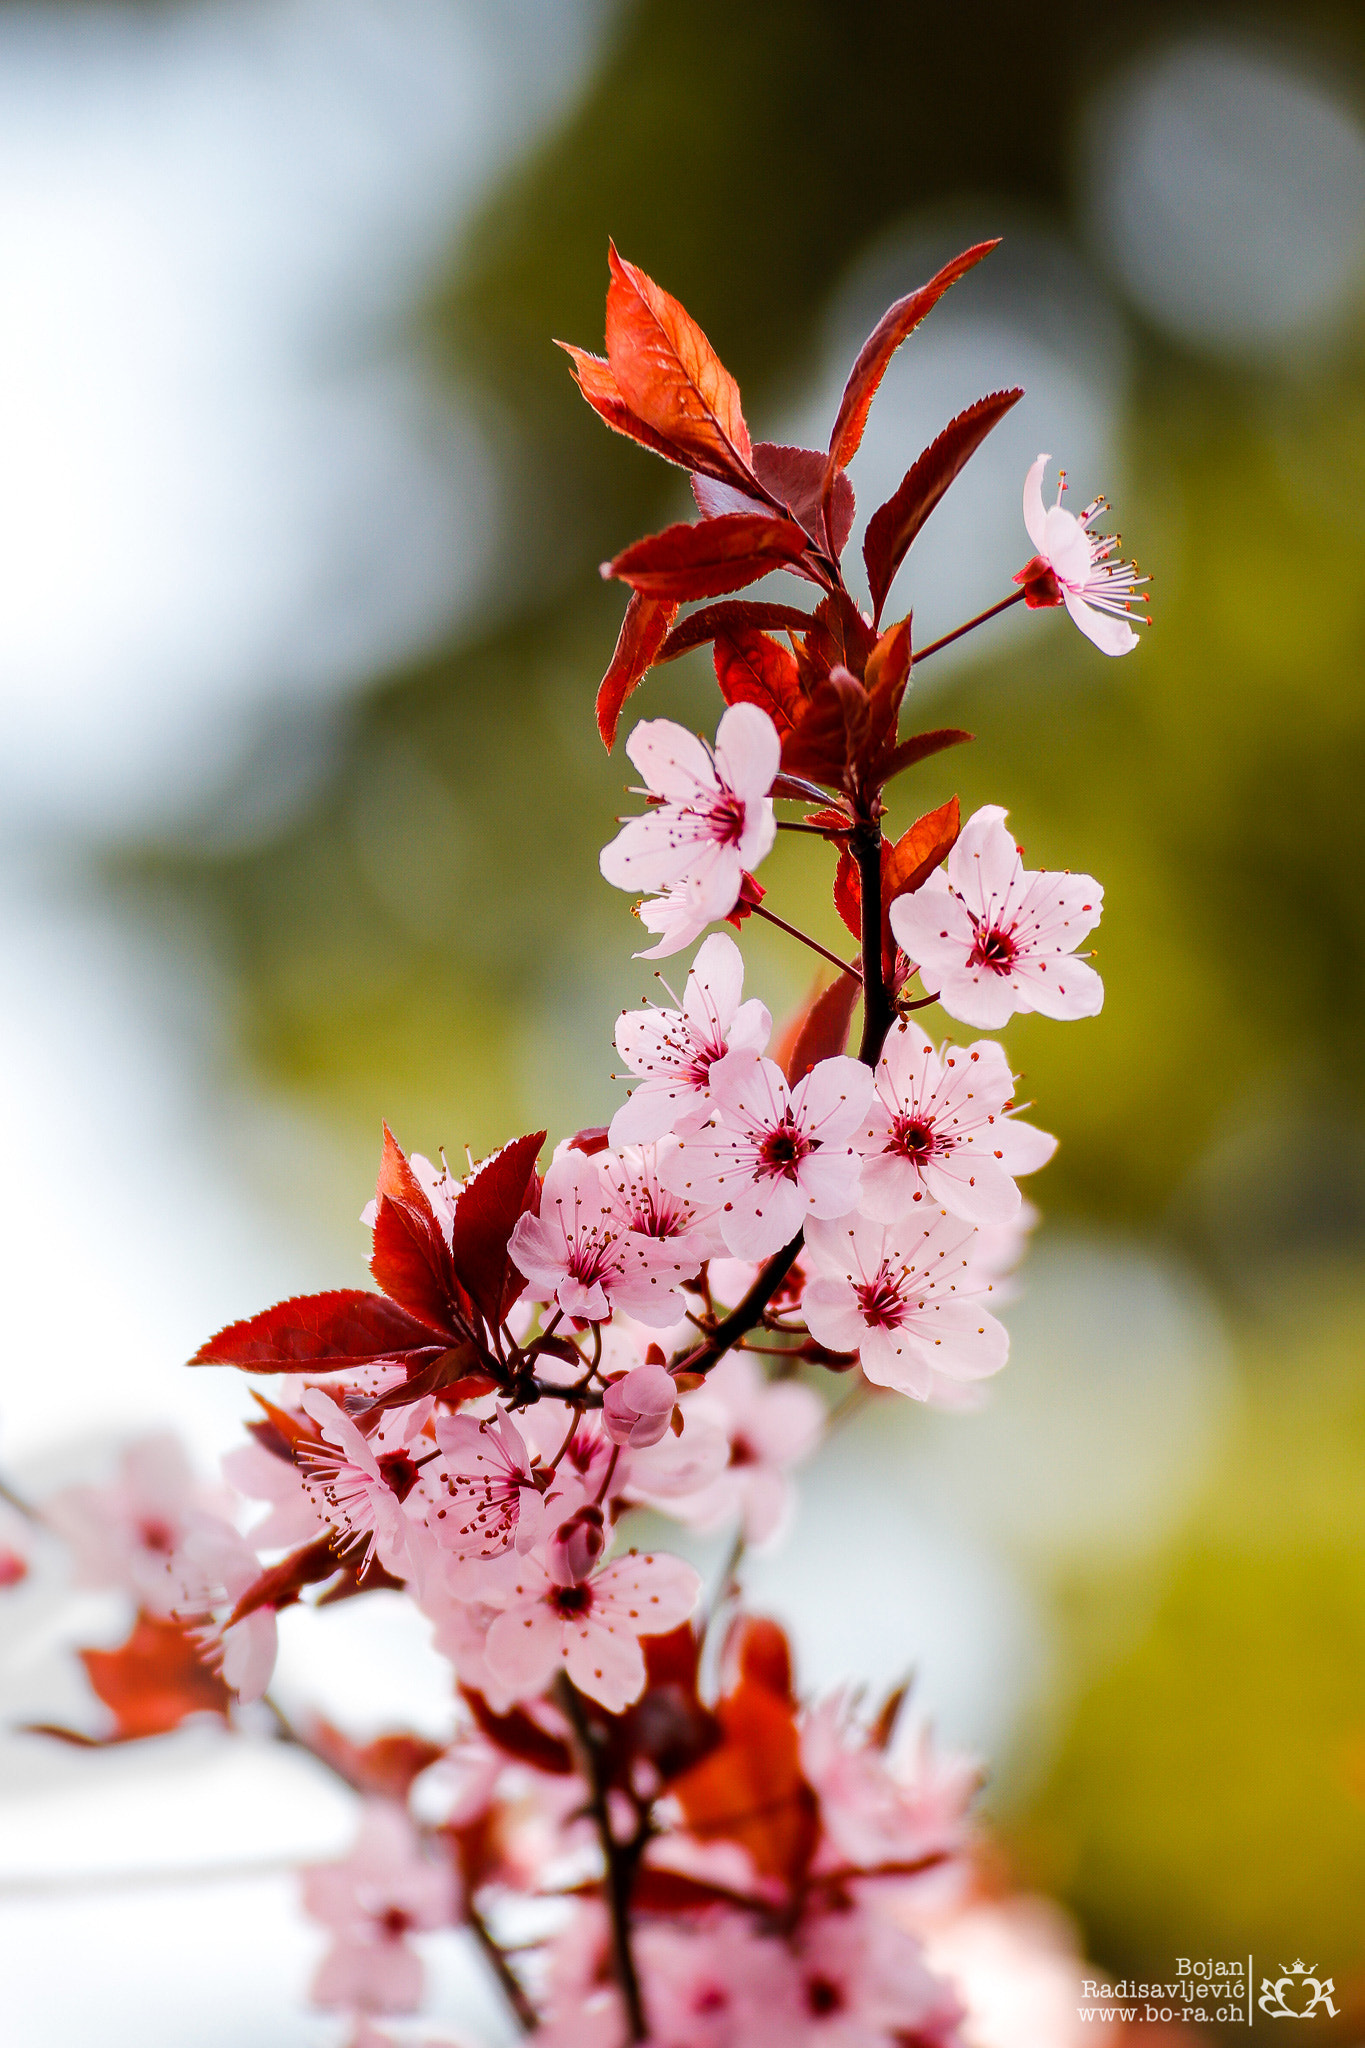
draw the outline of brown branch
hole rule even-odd
[[[604,1878],[612,1937],[614,1970],[627,2015],[630,2042],[639,2044],[648,2038],[642,1993],[631,1946],[630,1903],[636,1871],[645,1838],[642,1830],[630,1844],[618,1844],[611,1831],[607,1784],[598,1740],[588,1715],[583,1698],[563,1671],[555,1682],[554,1696],[569,1721],[581,1771],[589,1790],[589,1811],[596,1827],[604,1864]]]

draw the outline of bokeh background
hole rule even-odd
[[[942,1736],[991,1758],[987,1802],[1017,1880],[1060,1897],[1111,1972],[1169,1973],[1174,1956],[1305,1956],[1344,1984],[1365,1967],[1365,1123],[1361,1063],[1365,573],[1365,22],[1356,6],[885,0],[170,0],[161,6],[0,5],[0,1080],[10,1163],[0,1194],[7,1279],[0,1466],[34,1488],[101,1465],[138,1428],[177,1426],[207,1470],[238,1426],[242,1386],[178,1364],[210,1328],[283,1292],[359,1280],[381,1114],[409,1147],[479,1150],[544,1120],[561,1133],[610,1112],[610,1018],[648,987],[626,901],[595,874],[624,773],[597,745],[590,705],[622,608],[598,559],[686,510],[678,476],[605,432],[578,399],[551,336],[600,346],[607,234],[689,305],[739,379],[756,434],[822,442],[848,359],[881,306],[970,239],[1006,237],[896,360],[852,475],[866,513],[954,410],[1007,381],[1028,391],[932,520],[898,586],[923,643],[1003,592],[1025,553],[1018,487],[1040,447],[1067,464],[1076,505],[1105,489],[1154,584],[1155,624],[1133,657],[1106,663],[1059,616],[1013,613],[925,669],[915,702],[980,739],[906,776],[899,811],[1003,801],[1033,864],[1090,869],[1106,883],[1103,1016],[1068,1028],[1020,1019],[1006,1042],[1061,1152],[1032,1190],[1046,1214],[1011,1314],[1015,1355],[979,1417],[880,1408],[830,1438],[785,1549],[751,1563],[751,1597],[792,1623],[808,1684],[916,1675]],[[26,1737],[0,1749],[0,1982],[21,2048],[330,2042],[302,1999],[316,1940],[295,1916],[288,1860],[340,1848],[350,1821],[337,1794],[267,1744],[231,1752],[194,1735],[79,1759]],[[288,1623],[281,1683],[362,1731],[449,1713],[420,1629],[383,1597]],[[0,1685],[13,1716],[83,1711],[64,1648],[100,1617],[37,1593],[6,1611]],[[763,875],[779,908],[834,938],[823,857],[785,842]],[[645,708],[710,723],[715,691],[702,654],[647,683]],[[805,962],[751,924],[750,983],[779,1012],[805,992]],[[437,2016],[478,2032],[469,1985],[437,1975]]]

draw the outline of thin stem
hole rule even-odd
[[[1026,592],[1021,588],[922,649],[915,651],[914,662],[917,666],[930,656],[1014,605],[1024,600]]]
[[[495,1939],[477,1908],[470,1900],[465,1907],[466,1921],[489,1965],[522,2031],[527,2034],[534,2033],[540,2025],[540,2017],[510,1965],[505,1952]]]
[[[570,1724],[581,1769],[589,1789],[589,1809],[596,1827],[604,1863],[615,1972],[626,2010],[631,2043],[645,2042],[648,2034],[639,1979],[632,1952],[630,1934],[630,1899],[639,1851],[632,1845],[618,1845],[611,1832],[607,1785],[600,1750],[582,1697],[562,1671],[555,1682],[555,1696]]]
[[[777,819],[775,822],[777,830],[808,834],[813,836],[828,837],[825,828],[800,821]]]
[[[7,1504],[27,1520],[36,1524],[43,1520],[38,1510],[1,1477],[0,1479],[0,1500]]]
[[[863,989],[863,1031],[858,1055],[861,1061],[874,1069],[895,1016],[894,1003],[884,975],[882,936],[882,886],[881,863],[882,834],[879,824],[862,822],[855,832],[850,845],[859,867],[861,898]]]
[[[862,979],[859,969],[845,961],[811,937],[760,905],[754,905],[750,907],[754,914],[764,919],[813,950],[844,973],[858,980]]]

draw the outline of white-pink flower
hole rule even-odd
[[[618,1713],[640,1696],[647,1676],[639,1638],[668,1633],[688,1619],[699,1598],[701,1582],[694,1569],[676,1556],[631,1554],[608,1564],[578,1584],[559,1584],[545,1567],[531,1558],[503,1596],[505,1608],[489,1629],[484,1653],[490,1669],[517,1699],[537,1697],[562,1667],[578,1690]]]
[[[857,1141],[863,1153],[861,1211],[879,1222],[896,1222],[918,1204],[940,1206],[976,1225],[1007,1223],[1018,1214],[1022,1200],[1013,1176],[1038,1170],[1053,1156],[1056,1139],[1006,1114],[1015,1082],[1000,1045],[985,1039],[963,1049],[946,1043],[939,1051],[915,1022],[902,1018],[889,1033],[876,1071],[874,1096]]]
[[[414,1461],[399,1440],[385,1445],[385,1437],[402,1429],[402,1423],[390,1425],[368,1440],[332,1397],[318,1387],[305,1391],[301,1406],[319,1427],[325,1440],[323,1447],[303,1453],[307,1461],[306,1484],[326,1519],[350,1535],[349,1549],[358,1550],[366,1561],[376,1553],[383,1568],[396,1576],[406,1577],[412,1568],[409,1546],[409,1526],[401,1505],[419,1475]]]
[[[704,1261],[724,1249],[713,1211],[672,1190],[661,1177],[661,1167],[678,1146],[677,1138],[666,1137],[654,1143],[598,1154],[601,1170],[611,1191],[613,1215],[625,1245],[648,1264],[654,1261],[661,1248],[666,1248],[681,1275],[694,1279]],[[682,1315],[682,1303],[673,1294],[674,1321]]]
[[[150,1436],[129,1445],[120,1458],[117,1478],[108,1485],[65,1488],[44,1503],[44,1518],[71,1547],[78,1585],[126,1588],[144,1608],[166,1616],[184,1601],[179,1551],[188,1530],[197,1517],[224,1504],[215,1491],[200,1485],[178,1440],[168,1433]]]
[[[230,1620],[237,1604],[261,1576],[262,1567],[253,1547],[229,1524],[207,1515],[189,1531],[180,1554],[185,1603],[190,1611],[226,1607],[219,1621],[203,1621],[193,1630],[203,1653],[245,1704],[260,1699],[269,1684],[276,1661],[278,1641],[276,1610],[268,1604],[254,1609],[237,1621]]]
[[[710,1115],[709,1069],[732,1048],[764,1053],[771,1033],[771,1015],[757,998],[742,1002],[743,958],[736,944],[724,933],[714,933],[698,949],[677,1010],[648,1005],[644,1010],[622,1013],[615,1032],[616,1047],[631,1073],[639,1077],[638,1085],[612,1118],[609,1135],[613,1147],[649,1143],[671,1132],[681,1135],[699,1128]]]
[[[270,1512],[251,1528],[251,1542],[258,1550],[287,1549],[312,1540],[328,1525],[292,1456],[279,1455],[255,1436],[224,1456],[220,1464],[226,1480],[248,1500],[270,1502]]]
[[[665,1183],[696,1202],[716,1208],[718,1227],[728,1249],[739,1258],[766,1258],[787,1243],[808,1218],[844,1216],[857,1204],[861,1163],[853,1139],[870,1102],[873,1080],[869,1068],[843,1055],[819,1062],[793,1092],[774,1061],[736,1050],[712,1068],[713,1123],[697,1134],[683,1139],[660,1167]]]
[[[530,1455],[520,1431],[500,1408],[491,1419],[481,1420],[467,1414],[437,1416],[433,1425],[441,1457],[425,1467],[407,1505],[407,1517],[420,1519],[442,1551],[461,1561],[493,1558],[513,1546],[524,1555],[543,1534],[544,1502],[532,1473]]]
[[[642,816],[629,819],[600,856],[601,873],[613,886],[668,896],[662,942],[642,957],[659,957],[681,949],[709,923],[728,915],[738,899],[745,871],[752,871],[772,847],[776,829],[771,787],[780,767],[780,743],[773,721],[755,704],[730,706],[719,723],[714,749],[673,721],[655,719],[635,726],[625,749],[644,779],[652,807]],[[660,929],[651,919],[649,904],[641,913],[650,929]]]
[[[584,1321],[603,1321],[616,1305],[650,1327],[665,1328],[677,1321],[684,1309],[677,1283],[695,1277],[698,1262],[684,1238],[680,1248],[666,1239],[628,1230],[619,1211],[617,1192],[598,1159],[568,1148],[556,1156],[545,1175],[539,1216],[521,1215],[508,1245],[514,1262],[540,1299],[552,1299],[566,1315]]]
[[[826,1408],[813,1390],[795,1381],[769,1382],[752,1356],[732,1350],[709,1371],[704,1386],[683,1397],[684,1432],[680,1439],[664,1438],[659,1451],[674,1443],[684,1456],[689,1443],[709,1450],[716,1436],[728,1450],[722,1467],[707,1470],[688,1488],[663,1484],[649,1457],[632,1460],[627,1490],[631,1498],[651,1504],[693,1527],[707,1530],[738,1521],[746,1543],[753,1546],[773,1539],[787,1519],[792,1499],[791,1469],[814,1452],[825,1426]]]
[[[333,1943],[319,1965],[312,1987],[312,1999],[319,2006],[374,2013],[401,2013],[415,2010],[420,2003],[423,1975],[421,1960],[406,1938],[412,1933],[451,1924],[458,1898],[449,1867],[425,1858],[407,1818],[396,1804],[373,1800],[365,1808],[359,1836],[348,1857],[336,1863],[311,1867],[303,1872],[304,1911],[331,1930]]]
[[[941,867],[916,891],[892,903],[889,922],[899,944],[918,967],[922,982],[952,1016],[978,1028],[1000,1029],[1015,1012],[1036,1011],[1059,1020],[1097,1015],[1104,999],[1100,976],[1074,950],[1101,919],[1103,890],[1089,875],[1026,870],[1000,806],[991,805],[974,812],[949,855],[946,875]]]
[[[673,1378],[662,1365],[647,1363],[634,1369],[607,1386],[603,1399],[603,1429],[612,1442],[626,1448],[644,1448],[659,1441],[668,1430],[678,1396]]]
[[[806,1286],[801,1309],[808,1327],[819,1342],[838,1352],[858,1352],[866,1378],[923,1400],[931,1393],[936,1375],[955,1380],[977,1380],[998,1371],[1008,1358],[1008,1332],[982,1305],[991,1283],[971,1267],[974,1227],[940,1210],[927,1217],[917,1213],[891,1226],[859,1216],[807,1225],[806,1246],[815,1276]]]
[[[819,1872],[850,1864],[860,1868],[908,1864],[930,1855],[956,1853],[963,1845],[967,1810],[981,1783],[981,1768],[970,1756],[937,1754],[924,1727],[908,1751],[889,1756],[857,1717],[848,1694],[836,1693],[809,1710],[801,1723],[802,1771],[819,1796],[823,1834],[813,1867]]]
[[[1050,456],[1041,453],[1026,475],[1023,493],[1023,519],[1039,560],[1052,572],[1073,622],[1103,652],[1114,657],[1132,650],[1139,640],[1129,621],[1147,578],[1138,574],[1136,563],[1110,560],[1119,544],[1119,537],[1091,534],[1089,526],[1107,508],[1105,499],[1097,496],[1078,517],[1061,506],[1067,476],[1061,471],[1057,501],[1045,508],[1041,488]],[[1032,564],[1015,579],[1024,582],[1036,566]]]

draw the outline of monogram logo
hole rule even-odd
[[[1330,1995],[1334,1990],[1334,1980],[1330,1977],[1321,1980],[1314,1974],[1317,1965],[1305,1966],[1301,1959],[1288,1969],[1282,1965],[1280,1977],[1274,1981],[1263,1977],[1258,2006],[1272,2018],[1288,2017],[1300,2019],[1315,2017],[1320,2007],[1335,2018],[1337,2010]],[[1299,2000],[1305,1993],[1310,1994],[1306,2005],[1287,2002],[1287,1993]]]

